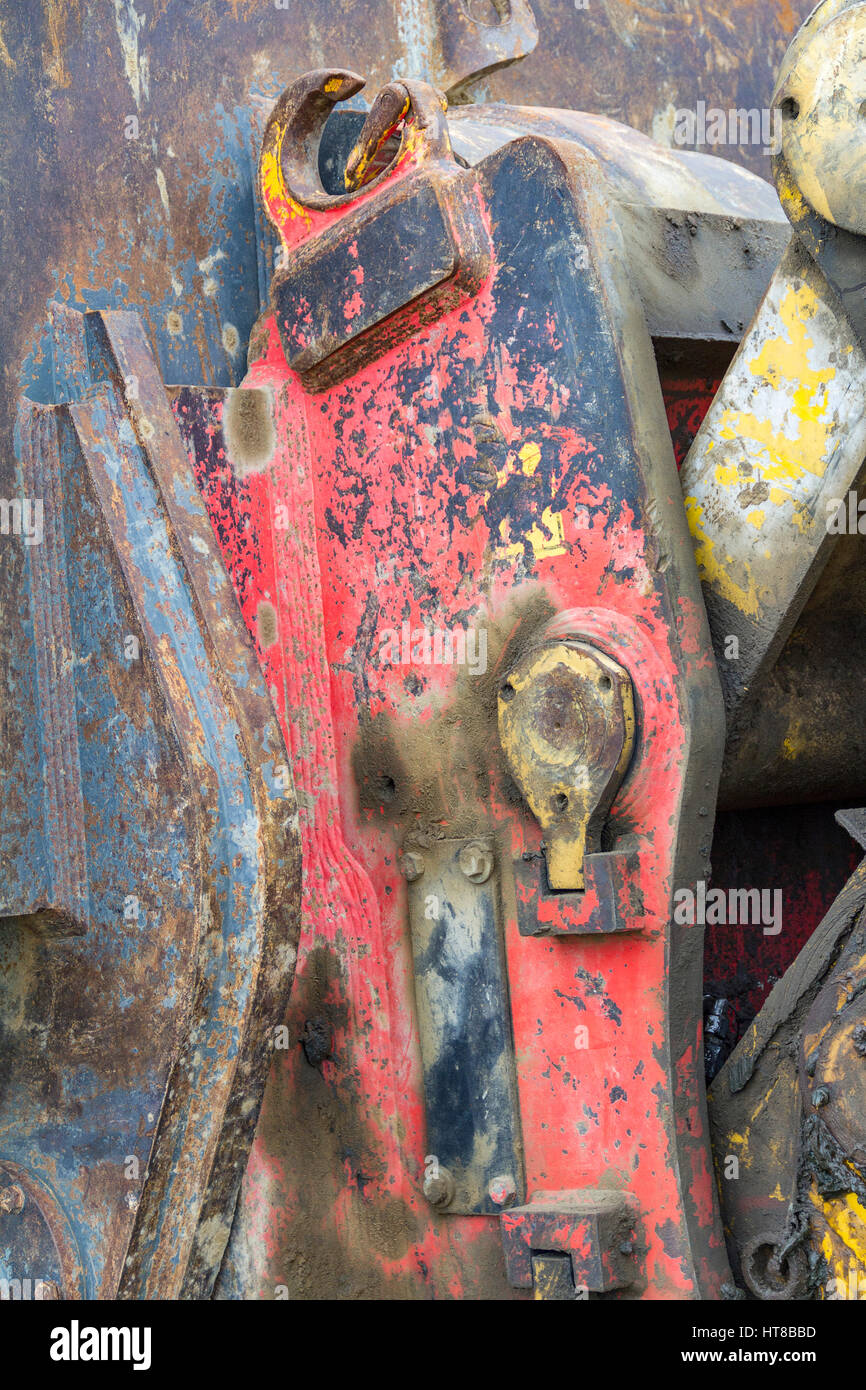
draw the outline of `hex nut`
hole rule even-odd
[[[480,841],[469,841],[460,851],[458,858],[459,865],[464,875],[472,882],[480,885],[486,882],[490,877],[493,871],[494,863],[491,849]]]
[[[424,861],[421,855],[414,851],[407,851],[401,857],[399,863],[400,871],[408,883],[416,882],[424,873]]]
[[[454,1200],[455,1188],[453,1177],[447,1168],[438,1166],[435,1175],[425,1175],[423,1186],[424,1196],[431,1205],[437,1208],[447,1207]]]

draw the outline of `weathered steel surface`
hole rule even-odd
[[[412,845],[410,873],[403,864],[414,967],[418,1035],[423,1066],[427,1148],[424,1158],[425,1180],[432,1167],[434,1183],[439,1168],[447,1169],[453,1189],[434,1205],[453,1214],[495,1214],[507,1200],[496,1184],[503,1181],[511,1203],[523,1197],[523,1161],[502,925],[500,875],[492,841],[446,839]]]
[[[71,384],[86,391],[54,410],[25,402],[20,425],[21,455],[54,472],[51,521],[59,549],[48,579],[44,563],[30,567],[15,665],[4,688],[4,706],[15,710],[21,697],[14,671],[36,667],[43,712],[59,681],[68,681],[65,758],[81,771],[66,814],[81,817],[86,932],[68,941],[43,934],[44,907],[29,896],[5,902],[2,1019],[4,1073],[0,1162],[20,1176],[63,1258],[59,1284],[69,1296],[193,1297],[207,1295],[219,1268],[278,1022],[292,977],[298,931],[296,806],[282,737],[141,324],[133,314],[65,315],[60,332],[73,345]],[[45,1277],[29,1264],[45,1252],[23,1226],[5,1251],[3,1277]],[[20,859],[44,828],[40,814],[18,825]],[[30,626],[27,611],[61,616],[62,625]],[[57,798],[51,786],[45,796],[51,836]]]
[[[866,5],[825,0],[798,34],[782,65],[774,98],[783,115],[782,137],[774,157],[774,174],[782,203],[796,233],[683,464],[682,479],[731,726],[723,793],[728,802],[857,795],[861,786],[863,735],[854,691],[863,683],[862,644],[850,639],[863,628],[857,502],[864,479],[866,420],[862,389],[866,374],[866,245],[856,173],[863,151],[858,80],[866,50]]]
[[[295,662],[287,666],[287,733],[303,810],[306,923],[286,1056],[267,1097],[222,1285],[224,1292],[416,1296],[506,1292],[493,1219],[432,1213],[421,1194],[425,1155],[424,1091],[407,953],[405,890],[397,860],[420,832],[436,839],[494,834],[502,854],[505,931],[528,1191],[614,1183],[637,1197],[645,1261],[635,1289],[670,1298],[717,1293],[725,1274],[702,1123],[699,928],[671,929],[670,894],[700,873],[708,851],[718,702],[708,653],[649,334],[625,262],[611,204],[580,151],[548,138],[523,139],[495,151],[461,176],[492,236],[493,266],[479,293],[403,343],[372,343],[347,380],[311,394],[288,368],[274,318],[259,325],[246,386],[273,392],[278,445],[270,472],[279,627],[292,635]],[[532,640],[589,642],[628,670],[641,712],[636,754],[606,828],[613,845],[641,851],[632,862],[648,917],[644,932],[545,942],[519,932],[510,862],[540,848],[540,828],[517,800],[496,747],[496,693],[503,677]],[[424,150],[410,121],[400,154],[386,176],[349,199],[325,194],[312,209],[291,195],[276,160],[263,158],[264,196],[284,238],[288,273],[328,222],[330,236],[358,206],[370,217]],[[423,632],[481,628],[488,643],[483,672],[424,662]],[[332,1046],[311,1066],[306,1047],[320,1020]],[[362,311],[368,268],[359,257],[354,281]],[[421,652],[402,657],[404,621]],[[345,287],[338,281],[323,290],[339,303]]]
[[[105,9],[80,0],[22,0],[5,5],[0,20],[0,145],[6,206],[0,230],[0,260],[6,277],[3,355],[7,364],[26,362],[25,380],[51,399],[51,343],[45,301],[55,297],[82,307],[137,307],[146,319],[166,381],[231,386],[244,373],[243,351],[262,288],[255,253],[264,231],[252,219],[256,125],[248,104],[251,91],[275,95],[301,73],[325,62],[365,72],[373,89],[399,75],[444,82],[436,52],[463,39],[466,7],[438,2],[428,14],[397,0],[365,4],[363,25],[330,0],[287,6],[250,0],[190,5],[187,0],[141,0]],[[557,0],[534,0],[540,42],[527,59],[492,76],[486,90],[493,99],[598,112],[670,140],[676,108],[694,109],[700,100],[724,109],[767,107],[778,62],[809,1],[773,6],[738,0],[725,10],[684,0],[664,12],[618,0],[594,0],[585,11]],[[476,52],[483,37],[482,66],[504,35],[482,25],[500,17],[482,4],[471,40]],[[769,162],[761,147],[719,145],[714,151],[765,173]],[[2,389],[0,432],[10,435],[19,381],[11,370]],[[452,58],[454,77],[466,75],[462,59]]]
[[[444,525],[434,533],[466,584],[475,545],[464,542],[477,500],[492,535],[504,525],[512,540],[524,529],[523,558],[511,557],[521,577],[540,570],[546,584],[556,557],[535,544],[560,540],[560,501],[567,517],[575,497],[588,515],[599,499],[577,496],[574,479],[551,472],[545,451],[564,426],[559,419],[543,443],[538,479],[544,486],[541,526],[526,528],[539,500],[528,483],[535,470],[518,452],[527,425],[534,439],[543,413],[543,378],[529,379],[534,347],[525,344],[494,371],[484,359],[476,327],[455,329],[453,311],[421,354],[425,372],[445,367],[445,386],[435,376],[431,397],[420,364],[399,363],[399,389],[392,391],[396,361],[386,353],[376,388],[386,382],[399,409],[390,418],[379,404],[363,427],[370,452],[362,459],[351,420],[352,391],[343,397],[332,430],[337,452],[326,485],[330,502],[323,506],[306,471],[323,446],[333,425],[301,408],[286,385],[277,340],[258,335],[256,389],[172,393],[172,400],[247,624],[254,635],[271,693],[290,736],[304,800],[305,834],[311,857],[305,896],[309,931],[297,998],[288,1019],[292,1056],[279,1059],[251,1167],[231,1260],[224,1271],[223,1292],[256,1290],[268,1296],[283,1282],[302,1297],[333,1291],[349,1295],[385,1289],[413,1297],[437,1290],[506,1294],[500,1255],[489,1223],[478,1222],[465,1241],[431,1218],[419,1196],[422,1119],[420,1068],[411,1018],[409,966],[399,911],[400,878],[382,884],[378,876],[395,847],[388,835],[376,836],[369,825],[398,823],[416,803],[444,808],[459,833],[478,833],[466,786],[489,771],[489,756],[466,755],[461,729],[477,730],[471,686],[465,686],[433,735],[413,718],[398,729],[416,764],[409,777],[390,736],[356,751],[357,790],[349,771],[349,749],[356,735],[352,707],[377,707],[360,656],[376,614],[357,611],[355,565],[368,574],[377,562],[386,608],[399,589],[386,561],[413,558],[413,585],[423,575],[421,595],[413,586],[410,617],[433,614],[447,622],[465,620],[466,593],[452,605],[441,594],[431,603],[422,592],[434,557],[425,551],[420,564],[412,536],[421,513],[402,489],[412,483],[431,488]],[[464,86],[463,74],[532,43],[525,15],[514,5],[518,26],[498,32],[479,58],[476,29],[435,6],[435,32],[407,24],[404,6],[383,6],[361,30],[346,31],[342,13],[314,5],[299,13],[233,0],[232,7],[190,7],[179,0],[117,8],[117,34],[92,23],[85,4],[57,5],[48,1],[18,7],[0,20],[0,79],[7,84],[3,111],[28,113],[8,145],[14,179],[27,180],[29,196],[11,208],[0,235],[10,276],[9,361],[25,359],[24,380],[37,398],[77,400],[88,379],[87,360],[60,324],[52,336],[45,325],[44,302],[49,295],[80,305],[139,304],[153,335],[166,379],[229,385],[240,380],[246,337],[267,294],[272,242],[259,216],[252,190],[255,150],[269,107],[247,105],[250,76],[271,96],[300,70],[321,61],[343,61],[370,74],[375,82],[401,75],[432,77],[443,85]],[[761,186],[712,174],[702,158],[666,159],[607,122],[557,112],[511,115],[501,131],[502,108],[483,111],[463,108],[449,119],[457,152],[470,166],[482,161],[492,208],[506,206],[505,173],[497,190],[495,151],[502,148],[501,162],[536,175],[535,154],[514,160],[506,146],[519,135],[534,134],[571,143],[570,180],[604,189],[605,238],[623,249],[642,304],[631,298],[629,323],[645,321],[655,342],[679,459],[760,293],[781,250],[778,211],[758,193]],[[676,105],[762,106],[772,68],[798,15],[742,4],[722,17],[699,6],[681,4],[669,14],[608,0],[584,12],[536,3],[543,43],[523,68],[494,75],[488,88],[492,97],[511,90],[522,101],[569,102],[616,115],[669,139]],[[20,824],[49,826],[49,838],[34,839],[28,861],[38,869],[31,880],[22,872],[19,887],[33,888],[29,906],[41,907],[40,928],[85,926],[74,815],[67,840],[57,833],[56,806],[75,807],[74,776],[59,801],[52,769],[68,765],[69,670],[61,664],[42,672],[41,694],[20,646],[8,652],[17,697],[8,717],[18,795],[12,806]],[[585,1099],[590,1080],[572,1071],[568,1024],[556,1025],[546,1013],[543,1056],[531,1041],[521,1080],[524,1105],[532,1120],[531,1155],[535,1180],[564,1187],[573,1179],[575,1158],[588,1184],[600,1178],[585,1154],[595,1132],[610,1172],[626,1163],[616,1139],[624,1111],[618,1095],[615,1117],[578,1111],[568,1089]],[[591,954],[566,983],[577,1008],[590,1015],[606,1056],[622,1071],[625,1056],[616,1019],[617,999],[626,999],[606,957]],[[583,949],[583,943],[514,942],[516,909],[508,917],[510,961],[528,982],[526,996],[516,1008],[518,1036],[529,1040],[533,1014],[559,969],[553,956],[542,985],[537,953]],[[190,808],[170,772],[179,755],[158,684],[147,687],[154,726],[151,757],[147,767]],[[641,882],[658,867],[630,853],[622,856],[626,876],[610,880],[621,893],[621,906],[611,925],[632,924],[645,913]],[[548,1175],[545,1145],[539,1139],[555,1088],[562,1085],[573,1130],[564,1144],[569,1158]],[[57,429],[67,469],[77,466],[77,445],[71,431],[72,413],[33,413],[34,449],[22,448],[36,470],[44,459],[43,439]],[[373,489],[369,518],[357,489],[358,477],[374,479],[380,460],[394,457],[407,472],[395,476],[396,502]],[[170,812],[148,780],[139,793],[142,808],[141,845],[156,843]],[[4,539],[0,552],[5,603],[26,590],[19,577],[27,558],[21,545],[7,546]],[[557,316],[567,317],[575,284],[570,269],[544,264],[538,272],[548,291],[555,291]],[[670,1290],[684,1290],[668,1260],[677,1238],[657,1225],[649,1260]],[[39,712],[50,699],[61,714],[45,764],[47,821],[42,809]],[[524,921],[565,923],[565,908],[543,903],[539,887],[531,883],[522,902]],[[162,895],[196,873],[191,850],[183,848],[191,827],[177,825],[176,862]],[[692,1047],[684,1073],[699,1065],[692,1021],[699,989],[682,1015],[677,997],[672,1026]],[[97,764],[81,768],[82,786],[98,805],[114,804]],[[74,607],[42,649],[49,653],[93,618]],[[437,435],[453,448],[453,472],[439,462],[427,472],[419,457]],[[88,499],[76,523],[76,555],[99,550],[85,530],[100,512]],[[485,375],[496,391],[469,420],[462,393]],[[200,1291],[214,1270],[225,1231],[217,1220],[218,1238],[201,1259]],[[514,792],[502,784],[494,810],[500,824],[514,823]],[[765,151],[721,147],[715,152],[745,160],[762,173],[768,165]],[[18,942],[30,953],[34,939],[10,927],[6,941],[17,960],[12,982],[20,982]],[[286,437],[277,458],[273,449],[272,390]],[[421,695],[408,688],[380,699],[389,712]],[[652,974],[658,942],[655,938],[632,955]],[[122,404],[104,397],[106,430],[123,417]],[[217,1205],[224,1214],[231,1207],[231,1183],[215,1184]],[[643,391],[656,392],[654,375],[628,362]],[[716,342],[718,351],[703,360],[694,351],[694,336]],[[8,419],[17,384],[10,372],[0,407]],[[105,595],[124,582],[118,569],[92,590]],[[684,1096],[673,1104],[689,1125],[698,1112]],[[476,353],[472,370],[462,373],[454,367],[460,352]],[[156,1199],[144,1226],[163,1219],[169,1206]],[[24,598],[20,613],[2,636],[7,647],[24,620]],[[406,523],[399,535],[381,528],[385,513]],[[517,205],[532,210],[532,200],[518,177]],[[39,940],[36,949],[70,952],[72,945]],[[210,543],[206,529],[194,528],[193,550]],[[603,1067],[577,1055],[597,1073],[595,1089],[603,1094]],[[142,1018],[152,1002],[146,988],[138,981]],[[80,992],[78,956],[64,954]],[[285,1211],[264,1230],[266,1211],[285,1204]],[[558,376],[536,344],[535,352],[550,380]],[[324,598],[314,550],[325,556]],[[540,852],[534,840],[525,867],[538,866]],[[318,614],[343,624],[325,634]],[[663,52],[668,76],[659,84],[657,58]],[[629,568],[615,565],[611,594]],[[658,517],[648,517],[646,535],[659,534]],[[171,430],[161,404],[159,438]],[[50,550],[45,553],[49,575],[59,572]],[[138,1147],[145,1156],[153,1136],[147,1130]],[[109,698],[94,677],[94,700]],[[266,1267],[259,1257],[263,1242],[271,1252]],[[775,727],[761,745],[779,744]],[[633,1093],[645,1083],[637,1072],[630,1088]],[[76,669],[78,691],[90,676]],[[168,910],[192,912],[191,900]],[[300,581],[284,579],[286,569],[298,571]],[[317,1143],[307,1148],[303,1135],[314,1132]],[[598,900],[606,900],[612,886],[606,881]],[[137,689],[132,672],[125,673],[129,690]],[[650,923],[661,905],[649,901]],[[613,255],[621,276],[623,251]],[[19,1052],[14,1049],[8,1065],[19,1065]],[[619,407],[603,398],[612,418]],[[551,496],[551,480],[561,488],[558,498]],[[710,1221],[705,1203],[698,1222]],[[462,541],[450,551],[456,528]],[[575,356],[585,349],[570,339]],[[415,414],[403,422],[406,403]],[[260,1264],[250,1271],[251,1250]],[[809,785],[820,785],[820,767]],[[332,728],[331,689],[336,693]],[[495,484],[494,501],[483,498]],[[197,1288],[193,1273],[186,1290]],[[699,974],[692,961],[692,985]],[[179,868],[184,851],[190,862]]]
[[[502,1214],[503,1244],[510,1282],[515,1288],[532,1288],[536,1280],[533,1256],[543,1253],[565,1253],[570,1260],[573,1291],[582,1291],[584,1297],[590,1293],[606,1293],[629,1286],[637,1276],[638,1264],[636,1248],[640,1223],[624,1194],[610,1190],[584,1190],[558,1192],[537,1191],[530,1203]]]
[[[863,1239],[866,1210],[866,1152],[862,1125],[864,905],[866,898],[866,865],[861,864],[768,1000],[714,1082],[709,1098],[714,1150],[733,1265],[756,1298],[849,1297],[835,1290],[835,1280],[846,1291],[850,1261],[862,1263],[866,1250]]]
[[[844,498],[858,486],[866,447],[866,411],[858,384],[866,378],[866,356],[846,318],[840,314],[838,296],[797,237],[786,255],[705,419],[682,470],[682,482],[729,708],[733,717],[749,691],[756,689],[779,655],[837,540],[827,526],[830,499]],[[737,657],[725,656],[725,643],[732,635],[738,640]]]

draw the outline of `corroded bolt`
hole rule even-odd
[[[401,856],[399,868],[407,882],[412,883],[419,879],[424,871],[424,861],[420,854],[413,851],[408,851]]]
[[[452,1176],[447,1168],[437,1165],[434,1169],[425,1175],[423,1186],[424,1196],[431,1205],[438,1208],[446,1207],[453,1201],[455,1193],[455,1184]]]
[[[0,1213],[17,1214],[21,1212],[25,1203],[25,1195],[23,1189],[16,1185],[11,1185],[0,1190]]]
[[[489,848],[479,841],[470,841],[461,850],[458,858],[459,866],[466,877],[473,883],[482,884],[488,880],[493,870],[493,857]]]
[[[509,1174],[496,1176],[490,1183],[488,1189],[488,1194],[490,1198],[496,1205],[505,1207],[513,1204],[517,1197],[517,1189],[515,1179]]]
[[[830,1093],[827,1087],[820,1086],[812,1092],[811,1101],[814,1108],[820,1108],[826,1105],[830,1099]]]
[[[862,1057],[866,1057],[866,1025],[859,1023],[854,1029],[852,1035],[852,1040],[855,1051]]]

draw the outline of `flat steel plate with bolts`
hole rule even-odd
[[[492,839],[448,839],[405,850],[400,864],[408,885],[409,918],[415,967],[415,990],[425,1089],[427,1136],[424,1170],[424,1193],[434,1207],[453,1214],[497,1213],[518,1200],[524,1188],[510,1009],[501,930],[496,855]]]

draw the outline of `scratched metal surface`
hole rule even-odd
[[[166,381],[231,386],[243,376],[245,344],[264,289],[256,247],[265,235],[253,212],[254,137],[251,93],[275,97],[295,75],[322,64],[345,65],[367,75],[372,91],[395,74],[424,77],[435,67],[443,30],[452,22],[445,2],[426,21],[416,0],[378,0],[363,8],[363,23],[349,4],[320,0],[284,9],[263,0],[119,0],[113,7],[72,0],[6,0],[0,11],[0,166],[5,214],[0,225],[0,259],[6,284],[2,347],[6,368],[0,402],[0,430],[8,437],[20,377],[41,399],[49,399],[52,371],[45,305],[52,296],[82,307],[137,306],[157,345]],[[498,100],[597,111],[669,140],[674,110],[705,102],[723,109],[765,107],[786,42],[810,7],[809,0],[739,1],[723,8],[686,0],[650,7],[628,0],[592,0],[584,10],[560,0],[534,0],[540,40],[529,57],[482,82],[477,95]],[[755,148],[720,146],[716,152],[766,174],[769,160]]]
[[[134,314],[61,314],[57,363],[68,361],[69,402],[53,407],[22,401],[17,442],[26,487],[48,497],[44,543],[30,548],[23,574],[24,599],[4,627],[17,659],[3,671],[2,706],[14,715],[32,685],[18,686],[18,673],[36,671],[35,719],[46,812],[19,793],[28,767],[2,758],[16,794],[0,801],[0,839],[4,855],[22,868],[5,886],[0,925],[0,1158],[46,1221],[61,1263],[60,1278],[32,1262],[45,1259],[42,1226],[2,1232],[1,1277],[55,1280],[67,1297],[200,1297],[208,1295],[220,1263],[270,1058],[270,1045],[290,988],[298,933],[298,861],[294,795],[279,727],[141,323]],[[77,835],[79,886],[63,860],[48,882],[40,872],[46,843],[58,854]],[[15,730],[3,717],[2,744],[14,748]],[[26,549],[14,536],[3,549]],[[46,628],[43,613],[63,619]]]
[[[29,0],[0,9],[0,107],[5,215],[0,224],[0,254],[6,279],[0,429],[8,441],[19,389],[44,402],[55,398],[63,374],[53,356],[45,304],[51,298],[79,307],[137,306],[156,346],[164,379],[228,388],[244,377],[247,339],[265,298],[273,246],[253,199],[255,160],[264,111],[250,93],[272,99],[299,71],[341,61],[370,75],[372,89],[398,71],[424,75],[433,60],[412,6],[366,6],[360,27],[347,6],[319,3],[288,12],[251,0],[193,5],[179,0],[123,0],[112,10],[73,0]],[[478,91],[489,98],[598,111],[669,139],[675,107],[760,107],[767,103],[778,58],[809,6],[735,4],[722,15],[707,6],[675,3],[665,12],[620,0],[591,0],[586,11],[550,2],[535,4],[541,31],[539,47],[521,66],[495,74]],[[317,947],[302,986],[299,1009],[345,1011],[334,959]],[[403,1250],[404,1214],[385,1206],[372,1220],[381,1249]],[[259,1155],[251,1175],[252,1190],[265,1199],[281,1149],[276,1143],[270,1160]],[[354,1094],[346,1094],[343,1113],[362,1152],[369,1151],[365,1120]],[[766,158],[756,150],[720,146],[716,152],[766,174]],[[2,588],[16,593],[15,557],[4,547]],[[4,448],[0,479],[5,496],[12,449]],[[315,1098],[305,1093],[298,1099],[298,1117]]]
[[[566,1188],[577,1170],[587,1187],[604,1186],[612,1169],[640,1197],[642,1272],[632,1293],[679,1298],[719,1290],[725,1259],[714,1219],[697,1042],[700,954],[669,933],[668,892],[707,855],[720,713],[681,507],[675,505],[675,466],[649,337],[614,237],[603,190],[581,182],[581,155],[539,137],[496,151],[463,177],[492,240],[482,292],[375,345],[361,334],[355,372],[344,380],[337,369],[308,396],[285,366],[278,301],[257,330],[248,387],[274,395],[278,444],[268,471],[274,532],[278,632],[286,649],[286,733],[303,811],[305,922],[297,984],[287,1019],[289,1044],[272,1073],[221,1290],[228,1294],[357,1297],[501,1296],[507,1294],[495,1218],[437,1217],[419,1193],[425,1150],[424,1098],[407,949],[405,893],[395,859],[406,834],[479,834],[489,823],[500,844],[523,1138],[530,1189]],[[519,935],[508,861],[539,846],[538,827],[515,807],[495,747],[496,677],[549,618],[567,609],[594,640],[623,650],[640,692],[643,737],[612,835],[635,834],[645,915],[639,936],[553,943]],[[408,618],[447,627],[476,617],[490,632],[490,668],[476,689],[468,676],[375,665],[376,635]],[[297,214],[270,154],[289,140],[276,131],[263,156],[263,182],[289,247],[340,232],[336,209]],[[331,1035],[331,1049],[312,1066],[302,1040],[319,1024]],[[352,286],[363,300],[367,269],[360,265],[332,288],[336,304]],[[585,1020],[596,1042],[571,1064],[575,1026]],[[365,190],[351,214],[393,194],[406,161],[387,190]],[[491,440],[477,441],[472,423],[480,410],[493,414]],[[607,318],[594,270],[601,264],[616,308]],[[230,557],[236,544],[222,504],[215,523]],[[430,158],[428,176],[452,178],[455,165]],[[590,246],[586,275],[567,251]],[[295,326],[315,335],[313,315]],[[623,322],[635,331],[618,347]]]

